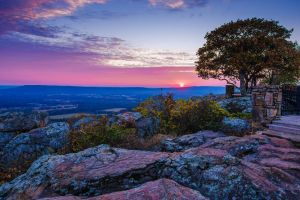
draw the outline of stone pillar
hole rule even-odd
[[[275,86],[257,86],[252,88],[252,92],[253,112],[253,122],[259,126],[265,126],[272,122],[274,119],[278,118],[281,114],[282,95],[282,91],[281,86],[273,85]]]

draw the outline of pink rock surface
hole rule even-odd
[[[160,180],[145,183],[139,187],[125,191],[117,192],[90,198],[87,198],[87,200],[175,200],[173,199],[180,200],[204,200],[208,199],[204,197],[197,191],[180,185],[174,181],[167,179],[158,179]],[[84,198],[72,196],[64,196],[66,197],[61,197],[45,198],[41,200],[81,200]]]
[[[253,135],[242,137],[223,137],[213,139],[200,146],[181,152],[170,153],[139,151],[112,148],[107,145],[103,145],[74,154],[55,156],[44,156],[37,160],[26,173],[10,182],[0,186],[0,199],[36,199],[49,197],[64,196],[63,198],[108,198],[123,199],[122,195],[139,198],[143,194],[150,199],[160,198],[162,193],[167,195],[173,192],[180,195],[185,193],[167,181],[155,182],[150,182],[163,178],[171,179],[181,185],[198,191],[204,196],[210,199],[257,199],[298,200],[300,193],[300,149],[294,146],[286,140],[280,140],[264,135]],[[163,191],[173,191],[168,193]]]

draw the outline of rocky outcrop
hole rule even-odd
[[[142,119],[142,117],[141,113],[137,112],[124,112],[126,113],[122,113],[117,115],[119,125],[120,124],[121,124],[125,122],[125,123],[129,123],[134,122],[140,119],[141,117]]]
[[[158,118],[154,117],[149,117],[145,118],[142,118],[136,121],[135,124],[137,132],[137,135],[141,138],[143,138],[153,136],[153,135],[158,133],[159,132],[160,124],[160,120]]]
[[[14,133],[4,132],[0,132],[0,156],[1,154],[1,153],[4,147],[15,135]]]
[[[118,200],[116,199],[123,200],[162,200],[160,199],[167,200],[205,200],[206,198],[201,195],[198,191],[182,186],[175,182],[171,180],[167,179],[160,179],[158,180],[149,182],[138,187],[133,189],[104,195],[98,196],[93,198],[89,198],[86,200]],[[41,200],[81,200],[82,198],[74,196],[61,196],[63,197],[45,198]]]
[[[225,117],[222,122],[222,131],[224,131],[226,133],[231,135],[242,136],[251,132],[251,126],[249,122],[247,120],[238,118],[233,118]]]
[[[70,154],[63,156],[42,156],[39,160],[35,161],[26,173],[9,183],[3,184],[0,190],[0,197],[4,198],[19,199],[25,198],[32,199],[43,197],[50,193],[60,195],[65,195],[69,194],[83,196],[96,196],[102,194],[131,188],[142,183],[153,180],[158,179],[158,172],[162,165],[169,156],[167,153],[160,153],[141,151],[137,151],[111,148],[106,145],[101,145],[97,147],[88,149],[75,154]]]
[[[7,112],[5,113],[1,113],[0,116],[0,132],[22,132],[32,130],[32,129],[45,126],[47,123],[47,113],[41,112],[23,113],[25,112]]]
[[[208,131],[200,131],[200,132],[193,134],[186,135],[172,139],[167,139],[162,141],[160,146],[160,150],[163,151],[171,152],[182,151],[190,148],[197,147],[203,144],[212,139],[220,137],[225,137],[225,135],[224,134],[220,132]]]
[[[218,102],[221,107],[227,110],[232,113],[252,113],[252,101],[250,97],[239,97],[235,98],[230,98],[222,100]]]
[[[207,198],[215,199],[298,199],[300,192],[300,149],[295,148],[288,140],[269,137],[264,135],[253,135],[242,137],[220,137],[210,140],[198,147],[181,152],[172,153],[139,151],[113,148],[103,145],[74,154],[55,156],[46,155],[35,161],[27,172],[10,182],[2,185],[0,189],[0,198],[9,199],[35,199],[47,197],[70,195],[84,197],[92,197],[137,187],[144,183],[162,178],[171,179],[184,186],[198,191]]]
[[[12,139],[4,146],[3,151],[3,155],[4,156],[0,157],[1,168],[7,168],[16,166],[21,165],[27,162],[31,162],[39,157],[39,156],[47,154],[54,153],[62,149],[67,147],[68,141],[69,127],[67,123],[60,123],[55,123],[51,124],[44,128],[35,129],[27,133],[23,133],[18,135]]]

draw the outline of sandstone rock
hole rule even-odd
[[[103,145],[74,154],[55,156],[46,155],[35,161],[27,172],[10,182],[3,184],[0,188],[0,198],[7,199],[36,199],[40,198],[70,195],[82,197],[92,197],[138,187],[144,183],[162,178],[171,179],[184,186],[198,191],[206,197],[213,199],[282,199],[297,200],[300,194],[300,149],[296,148],[286,140],[259,135],[241,137],[220,137],[209,140],[201,146],[181,152],[172,153],[137,151],[112,148]]]
[[[230,112],[237,113],[235,112],[247,113],[251,113],[252,111],[252,102],[250,97],[239,97],[237,98],[231,98],[223,100],[218,102],[222,108],[223,108],[229,111]]]
[[[242,136],[250,132],[251,130],[251,126],[248,121],[243,119],[237,118],[233,118],[225,117],[222,122],[222,131],[226,132],[225,133]]]
[[[9,183],[3,184],[0,188],[0,198],[23,199],[21,198],[34,199],[47,196],[47,194],[66,195],[68,194],[84,196],[94,196],[110,192],[128,189],[139,184],[159,178],[157,173],[161,166],[168,156],[168,153],[158,153],[152,152],[117,149],[111,148],[106,145],[101,145],[97,147],[88,149],[75,154],[68,154],[64,156],[52,156],[46,155],[35,161],[29,169],[24,175],[20,176]]]
[[[160,126],[160,120],[154,117],[148,117],[146,118],[142,118],[136,121],[135,124],[137,131],[138,136],[142,138],[148,137],[158,133]]]
[[[144,199],[151,200],[190,200],[205,200],[206,198],[201,195],[198,191],[182,186],[175,182],[171,180],[167,179],[159,179],[159,180],[146,183],[136,188],[129,190],[103,195],[86,199],[89,200],[118,200],[116,199],[123,200],[146,200]],[[61,196],[63,197],[45,198],[41,200],[80,200],[83,198],[72,196]]]
[[[172,139],[167,139],[161,142],[160,149],[162,151],[173,152],[178,151],[182,151],[191,148],[199,146],[205,143],[209,140],[219,137],[225,137],[225,135],[224,134],[220,132],[206,131],[200,131],[200,132],[193,134],[186,135]]]
[[[68,144],[69,127],[67,123],[61,123],[55,123],[51,124],[44,128],[35,129],[27,133],[23,133],[18,135],[12,139],[4,146],[3,151],[3,155],[0,159],[3,168],[16,166],[25,162],[32,161],[39,157],[39,156],[47,154],[56,152],[61,149],[66,148]]]
[[[32,130],[32,129],[45,126],[47,123],[47,113],[41,112],[23,113],[25,112],[8,112],[0,114],[0,132],[20,132]]]

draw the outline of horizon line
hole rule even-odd
[[[199,85],[201,86],[194,85],[182,87],[170,86],[152,86],[154,87],[148,86],[109,86],[89,85],[57,85],[53,84],[53,85],[33,84],[22,84],[18,85],[8,84],[0,84],[0,87],[17,87],[28,86],[32,86],[51,87],[81,87],[86,88],[90,87],[97,88],[144,88],[159,89],[164,88],[169,89],[167,88],[174,89],[172,88],[176,89],[177,88],[182,89],[196,87],[226,87],[223,85]]]

